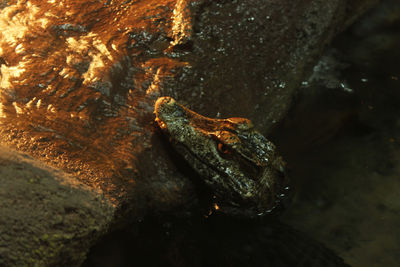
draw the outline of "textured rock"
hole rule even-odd
[[[46,166],[25,155],[19,154],[4,148],[0,147],[0,232],[0,266],[45,266],[61,263],[65,266],[77,265],[84,259],[86,251],[80,248],[90,246],[109,224],[112,218],[114,209],[109,201],[91,188],[79,182],[74,178],[61,171]]]
[[[210,117],[240,116],[250,118],[266,135],[273,125],[285,114],[294,91],[325,45],[338,32],[374,1],[360,1],[359,6],[344,0],[326,1],[282,0],[256,1],[157,0],[139,1],[3,1],[0,16],[0,63],[1,67],[0,94],[0,142],[32,156],[64,171],[105,198],[113,205],[112,218],[105,214],[103,220],[114,223],[140,218],[149,213],[185,213],[191,211],[199,198],[191,180],[176,164],[169,153],[169,149],[154,131],[153,103],[159,96],[169,95],[186,104],[195,111]],[[8,255],[12,249],[21,257],[28,249],[9,247],[2,250],[0,256]],[[35,229],[37,221],[32,220],[32,236],[41,236],[47,227]],[[74,248],[81,253],[87,248],[88,242]],[[52,202],[42,202],[44,212]],[[107,223],[99,224],[100,231],[105,231]],[[66,210],[59,209],[60,216],[65,216]],[[0,224],[0,231],[7,228]]]

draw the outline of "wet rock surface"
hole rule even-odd
[[[184,103],[197,112],[210,117],[247,117],[266,135],[288,109],[294,91],[321,51],[332,37],[375,1],[364,1],[355,7],[347,1],[239,1],[182,1],[166,0],[162,1],[15,1],[2,1],[0,16],[0,72],[0,141],[4,145],[29,154],[36,159],[64,171],[96,192],[100,198],[106,198],[112,216],[107,212],[97,231],[104,232],[109,224],[125,223],[152,214],[170,213],[187,215],[198,206],[199,196],[189,173],[183,172],[172,159],[167,147],[154,130],[153,105],[158,96],[169,95]],[[83,226],[88,241],[50,255],[55,261],[62,253],[82,255],[94,238],[89,233],[90,226]],[[22,259],[25,252],[31,255],[32,251],[10,246],[1,252],[6,264],[13,264],[9,251],[13,250]],[[33,206],[47,208],[47,202],[34,198],[25,200]],[[50,226],[36,229],[29,236],[38,236],[54,229]],[[84,223],[89,211],[79,218]],[[59,212],[62,217],[67,212],[60,208]],[[34,227],[39,221],[33,220],[29,223]]]

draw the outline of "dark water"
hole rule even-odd
[[[287,117],[273,133],[271,139],[276,143],[287,162],[295,193],[293,202],[281,216],[281,220],[304,233],[300,233],[285,226],[264,221],[255,222],[216,218],[175,224],[166,219],[162,221],[156,220],[136,224],[107,237],[91,251],[84,266],[124,266],[143,265],[206,266],[213,264],[217,266],[234,266],[238,264],[250,266],[319,266],[330,266],[322,261],[315,263],[300,260],[304,252],[301,247],[308,244],[308,238],[318,240],[333,250],[353,266],[400,266],[400,162],[400,2],[392,0],[384,2],[336,40],[317,66],[311,80],[303,84]],[[276,251],[284,251],[288,261],[280,261],[274,258]],[[290,233],[302,240],[289,238]],[[267,240],[279,240],[273,244]],[[267,222],[270,226],[264,227]]]
[[[319,64],[319,74],[314,76],[314,81],[300,90],[296,103],[286,120],[274,134],[274,138],[291,167],[291,176],[297,192],[294,202],[284,215],[283,220],[296,228],[301,230],[333,249],[353,266],[400,266],[400,90],[400,3],[396,1],[384,1],[381,5],[336,40]]]

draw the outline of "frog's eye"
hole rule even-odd
[[[217,146],[219,152],[224,155],[231,154],[231,149],[230,151],[229,147],[224,144],[219,142]]]

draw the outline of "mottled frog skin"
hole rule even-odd
[[[181,105],[170,97],[161,97],[156,101],[155,108],[156,122],[162,131],[168,135],[173,146],[199,175],[215,194],[214,208],[220,212],[235,215],[240,215],[252,217],[269,213],[278,206],[287,189],[287,180],[284,174],[284,163],[275,150],[275,146],[256,130],[248,119],[242,118],[214,119],[202,116]]]

